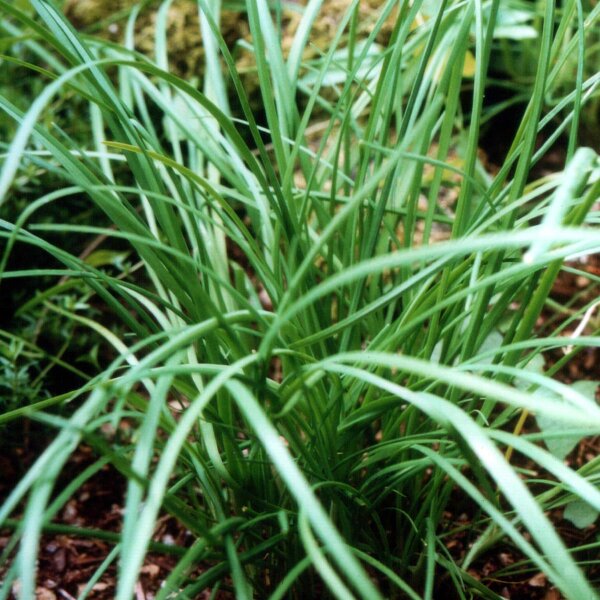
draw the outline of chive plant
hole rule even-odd
[[[596,598],[593,572],[598,560],[580,558],[599,546],[567,547],[548,514],[576,509],[591,523],[600,509],[599,458],[575,469],[564,463],[564,443],[600,433],[600,412],[591,386],[561,384],[550,376],[583,349],[600,345],[592,320],[578,338],[568,335],[592,309],[589,301],[539,336],[536,324],[545,307],[558,307],[548,296],[565,263],[599,251],[595,206],[600,190],[596,152],[578,145],[578,125],[583,108],[597,92],[598,74],[584,78],[586,32],[597,26],[600,5],[584,10],[578,0],[538,3],[536,10],[535,66],[529,99],[504,164],[491,175],[478,158],[479,131],[492,108],[484,104],[491,59],[500,48],[495,29],[515,7],[492,1],[387,0],[367,39],[357,39],[358,0],[350,1],[328,50],[307,62],[303,58],[324,0],[306,2],[288,54],[281,51],[280,13],[265,0],[248,0],[245,5],[263,113],[254,114],[231,52],[219,33],[220,0],[198,0],[206,78],[199,87],[169,72],[167,24],[171,0],[157,6],[155,56],[142,55],[135,50],[135,24],[142,7],[130,11],[121,46],[76,32],[51,0],[30,0],[35,16],[7,0],[0,0],[7,62],[17,63],[48,83],[25,109],[0,96],[3,118],[15,123],[15,137],[3,146],[0,202],[10,203],[13,181],[30,164],[65,182],[60,189],[40,194],[15,221],[0,220],[2,279],[52,275],[103,307],[101,319],[77,307],[65,316],[102,336],[114,359],[73,391],[3,413],[0,423],[27,417],[57,428],[55,437],[1,506],[0,525],[14,531],[2,558],[6,571],[0,598],[6,598],[17,580],[22,599],[35,597],[35,566],[41,537],[85,480],[108,462],[127,481],[121,534],[80,598],[113,562],[118,565],[117,600],[131,599],[159,518],[169,514],[191,534],[189,546],[159,547],[177,561],[155,598],[196,598],[205,590],[230,592],[238,598],[500,598],[490,585],[472,576],[472,566],[493,547],[507,547],[518,560],[511,574],[543,573],[568,599]],[[62,250],[56,233],[97,236],[130,249],[131,267],[118,272]],[[108,224],[49,223],[36,218],[41,208],[83,197],[105,215]],[[78,141],[48,120],[58,102],[85,101],[90,137]],[[72,453],[83,442],[96,450],[98,463],[61,489],[56,481]],[[532,182],[531,169],[558,139],[568,148],[565,170]],[[61,268],[11,271],[10,255],[33,246],[48,253]],[[542,352],[565,347],[565,358],[545,370]],[[106,424],[129,423],[131,436],[106,436]],[[60,314],[51,290],[32,301]],[[565,87],[565,55],[578,66],[570,88]],[[395,23],[386,48],[376,41],[382,26]],[[449,550],[456,536],[466,540],[464,553]],[[68,418],[54,415],[55,405],[69,407]],[[468,527],[458,521],[457,507],[467,515]],[[541,482],[527,464],[545,473]]]

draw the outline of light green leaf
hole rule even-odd
[[[539,413],[536,418],[537,423],[541,431],[552,435],[544,439],[544,443],[553,455],[562,460],[568,455],[584,436],[580,435],[571,435],[557,436],[556,434],[565,430],[565,423]],[[598,382],[592,381],[580,381],[574,383],[571,387],[579,393],[593,401],[595,397],[595,393],[598,386]],[[558,400],[559,396],[548,391],[545,391],[545,395],[550,394]]]
[[[600,381],[586,380],[582,380],[576,382],[572,384],[572,387],[579,393],[586,397],[591,401],[595,401],[596,391],[600,385]]]
[[[567,505],[564,512],[564,518],[572,522],[577,528],[582,529],[587,527],[595,522],[600,513],[588,503],[582,500],[577,500]]]
[[[502,346],[503,341],[503,337],[501,333],[494,329],[486,338],[483,342],[479,350],[480,354],[496,350]],[[495,357],[494,355],[490,355],[490,356],[479,361],[482,364],[492,364]]]
[[[540,353],[532,357],[524,367],[525,370],[538,374],[543,375],[544,371],[545,361],[543,355]],[[519,378],[515,378],[514,383],[515,387],[521,390],[527,390],[532,384],[526,380]]]
[[[534,27],[527,25],[512,25],[508,26],[498,26],[494,32],[494,38],[498,39],[502,38],[507,39],[521,40],[526,39],[534,39],[538,37],[538,33]]]
[[[97,250],[88,256],[84,261],[90,266],[98,268],[104,266],[111,265],[121,269],[123,268],[123,264],[130,252],[126,252],[106,250]]]
[[[565,426],[563,422],[541,414],[536,417],[537,423],[542,433],[549,434],[548,437],[544,437],[544,442],[548,449],[553,455],[562,460],[568,455],[584,436],[576,435],[555,436],[557,433],[564,430]]]

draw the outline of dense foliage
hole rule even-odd
[[[561,509],[581,525],[592,523],[600,509],[600,457],[577,468],[563,461],[578,440],[600,433],[600,410],[594,398],[595,385],[560,383],[551,376],[583,349],[599,345],[593,292],[566,309],[548,298],[557,275],[600,250],[597,228],[600,172],[596,151],[582,146],[582,129],[593,139],[600,75],[593,69],[600,5],[579,1],[387,0],[365,30],[359,1],[347,2],[325,47],[310,38],[327,3],[321,0],[283,7],[294,14],[295,27],[283,45],[282,4],[251,0],[238,9],[251,34],[237,46],[221,36],[219,0],[198,0],[203,82],[170,72],[168,32],[173,2],[155,4],[152,55],[136,47],[136,22],[148,7],[135,4],[122,12],[123,43],[77,31],[52,0],[0,1],[2,42],[1,126],[5,136],[0,177],[0,271],[13,321],[4,323],[0,369],[0,427],[7,431],[31,420],[53,430],[52,438],[0,507],[0,522],[14,533],[2,557],[5,570],[2,599],[18,579],[21,598],[35,597],[35,566],[41,535],[87,478],[109,462],[127,481],[121,539],[97,573],[118,562],[118,600],[130,600],[159,517],[169,513],[191,534],[190,546],[167,548],[179,561],[155,598],[197,598],[202,590],[232,590],[238,598],[498,598],[498,593],[469,570],[490,548],[503,543],[519,558],[506,575],[543,573],[568,599],[596,598],[598,542],[569,549],[547,513]],[[64,466],[82,442],[94,448],[98,462],[68,482],[56,485]],[[494,170],[479,149],[484,133],[506,145],[502,163]],[[550,174],[535,169],[557,143],[564,149],[564,167]],[[538,319],[547,308],[562,315],[540,334]],[[546,366],[541,353],[560,347],[566,352],[558,362]],[[498,130],[497,114],[509,110],[515,125]],[[465,550],[454,554],[448,542],[460,534]],[[239,74],[239,50],[247,67]]]

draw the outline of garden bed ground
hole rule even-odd
[[[41,541],[37,566],[38,570],[36,600],[76,599],[87,589],[87,598],[102,600],[115,597],[118,576],[117,559],[102,567],[119,541],[127,479],[110,463],[111,449],[96,454],[92,447],[82,444],[74,451],[55,486],[55,490],[61,490],[100,459],[104,461],[103,466],[78,488],[46,529]],[[543,573],[538,571],[530,560],[515,549],[515,545],[507,541],[495,544],[491,550],[482,553],[470,567],[465,579],[471,578],[472,587],[477,588],[477,581],[490,592],[511,600],[559,600],[563,597]],[[536,325],[536,336],[549,335],[575,311],[593,302],[598,294],[592,279],[600,277],[600,257],[592,254],[583,262],[566,264],[580,272],[562,271],[554,284],[550,302],[546,303]],[[146,555],[135,590],[135,600],[151,600],[180,559],[183,551],[199,538],[192,535],[176,520],[163,512],[154,525],[151,551]],[[4,500],[49,441],[48,429],[33,421],[22,420],[4,441],[0,457],[0,504]],[[459,565],[485,522],[477,506],[458,485],[452,493],[452,501],[448,503],[442,517],[435,525],[434,535],[439,535],[448,555]],[[175,2],[172,7],[186,7],[186,12],[174,12],[167,22],[166,33],[176,41],[181,37],[179,50],[186,60],[176,62],[170,67],[188,80],[198,81],[204,74],[192,70],[205,59],[198,35],[199,24],[196,4]],[[563,517],[564,504],[546,511],[551,523],[569,548],[577,548],[577,562],[588,567],[586,574],[592,582],[600,579],[600,568],[596,555],[585,556],[586,543],[597,553],[598,525],[594,524],[579,529]],[[479,157],[484,169],[495,176],[513,144],[521,114],[515,121],[505,111],[480,141]],[[256,305],[273,312],[273,304],[250,259],[231,237],[224,236],[223,243],[227,259],[235,262],[241,279],[246,276],[248,283],[244,289],[256,298]],[[599,347],[584,348],[565,366],[552,376],[567,384],[585,380],[600,381]],[[311,40],[308,58],[313,59],[323,54],[337,26],[336,17],[348,3],[344,0],[328,2],[332,12],[315,27],[315,39]],[[529,173],[529,182],[561,172],[564,166],[566,154],[564,134],[555,146]],[[575,470],[600,455],[600,438],[587,438],[580,441],[565,459],[566,464]],[[442,209],[454,218],[454,210],[462,181],[461,176],[449,171],[449,181],[442,184],[437,201]],[[260,103],[256,66],[246,50],[235,55],[244,85],[255,89],[250,101]],[[533,462],[522,458],[515,453],[512,462],[516,472],[527,473],[528,485],[535,495],[539,482],[552,477]],[[439,568],[435,578],[433,598],[437,600],[453,600],[456,593],[455,583],[450,581],[450,569]],[[135,32],[139,49],[150,55],[155,51],[154,33],[156,21],[155,15],[147,18]],[[67,7],[71,7],[71,21],[89,33],[96,33],[94,21],[99,19],[81,9],[84,3],[67,2]],[[227,44],[243,37],[247,46],[251,39],[248,24],[228,14],[223,24],[234,28],[233,35],[225,36]],[[317,152],[322,131],[326,128],[327,118],[317,111],[315,121],[306,131],[312,151]],[[367,36],[374,21],[370,12],[379,2],[364,2],[362,12],[354,25],[361,37]],[[415,206],[423,214],[428,210],[423,190],[429,189],[435,168],[425,160],[423,184],[415,198]],[[226,575],[221,581],[222,588],[214,594],[204,590],[197,596],[198,600],[213,598],[227,600],[235,597],[235,585]],[[0,550],[10,555],[12,528],[18,527],[19,508],[6,528],[0,531]],[[447,240],[450,236],[451,226],[443,220],[433,223],[430,241]],[[563,358],[565,354],[559,349],[544,352],[546,371]],[[587,329],[579,333],[598,332],[600,307],[596,307]],[[277,375],[270,373],[270,383],[280,384],[284,380],[282,359],[277,357]],[[251,438],[247,432],[241,432],[233,442],[240,447],[240,453],[250,453],[244,443]],[[115,40],[123,33],[116,22],[111,22],[104,33],[109,38]],[[259,586],[268,576],[263,577],[259,560],[249,567]],[[419,221],[415,228],[414,247],[422,246],[424,224]],[[135,425],[123,420],[120,424],[124,429],[123,436],[129,445]],[[214,565],[208,560],[195,565],[193,574],[196,578]],[[97,295],[88,307],[93,317],[95,311],[100,315],[105,309]],[[390,41],[390,27],[385,26],[376,40],[384,45]],[[436,155],[438,147],[437,134],[434,141],[423,149],[423,154]],[[536,420],[530,417],[524,425],[524,432],[537,432]],[[284,15],[283,22],[288,24],[292,33],[299,23]],[[253,233],[249,217],[241,208],[239,216]],[[573,334],[578,320],[559,334],[564,337]],[[416,474],[417,487],[432,473],[430,468],[426,475]],[[276,164],[277,155],[270,143],[266,152]],[[395,231],[399,247],[405,231],[399,226]],[[331,274],[324,270],[316,275],[312,284]],[[19,598],[19,582],[12,585],[12,597]],[[350,160],[350,143],[348,139],[347,157],[342,150],[337,157]],[[343,260],[353,252],[358,253],[358,247],[349,249],[340,255]],[[186,32],[191,27],[196,33],[196,38],[186,39]],[[469,463],[463,463],[461,472],[470,476]],[[97,364],[111,361],[114,356],[101,356]],[[306,179],[302,179],[298,170],[298,189],[306,185]],[[215,544],[213,556],[219,556],[223,546]],[[539,222],[541,212],[531,219],[529,227]],[[456,158],[451,148],[447,157],[449,165]],[[247,154],[257,157],[261,154],[254,146]],[[254,533],[253,541],[260,540],[260,524]],[[123,0],[118,6],[124,10],[132,4]],[[467,114],[472,99],[466,98],[464,109]],[[115,432],[107,429],[106,436],[109,443]],[[317,588],[313,596],[316,600],[323,595]],[[367,572],[371,578],[378,579],[373,569]],[[457,163],[459,172],[465,162],[460,158]],[[152,460],[159,457],[159,450],[155,449]],[[328,98],[325,93],[322,105],[327,106]],[[249,328],[244,334],[254,334],[255,330]],[[53,389],[52,396],[65,391]],[[122,230],[115,223],[111,231]],[[544,136],[538,135],[538,148]],[[285,36],[281,44],[288,49]],[[296,252],[295,248],[286,248],[286,252]],[[37,197],[39,190],[35,189],[31,195]],[[532,538],[530,533],[524,533],[528,541]],[[93,581],[100,568],[103,572]],[[397,135],[392,127],[390,137]],[[37,319],[41,330],[43,319]],[[440,444],[432,444],[431,448],[437,449]],[[457,105],[465,99],[457,97]],[[478,147],[473,144],[474,157]],[[335,215],[337,209],[333,208],[330,215]],[[315,133],[315,139],[310,138],[309,133]],[[324,209],[320,216],[328,217]],[[88,257],[85,250],[80,258]],[[149,41],[145,47],[144,34]],[[250,357],[256,349],[248,350]],[[29,201],[25,193],[22,201]],[[266,459],[263,464],[274,464]],[[512,510],[507,503],[507,514]],[[492,487],[491,496],[497,490]],[[422,578],[415,586],[421,586]],[[407,219],[401,226],[406,227]],[[536,138],[533,134],[532,145]],[[350,533],[354,526],[351,522]]]
[[[88,480],[67,504],[53,524],[55,530],[44,535],[40,552],[37,600],[75,599],[84,590],[91,577],[109,554],[114,544],[106,539],[106,532],[117,534],[122,520],[123,498],[126,482],[110,463]],[[499,545],[485,554],[469,569],[469,574],[503,597],[512,600],[560,600],[562,596],[543,574],[535,571],[515,576],[504,573],[522,558],[511,546]],[[151,600],[177,561],[176,557],[155,550],[147,555],[136,591],[136,600]],[[588,347],[555,376],[563,382],[600,379],[600,349]],[[24,446],[11,449],[17,456],[4,453],[0,457],[0,469],[6,475],[0,483],[0,502],[18,479],[14,464],[28,465],[35,459],[34,448]],[[466,553],[470,517],[465,511],[454,514],[447,511],[442,529],[463,529],[447,540],[446,547],[457,560]],[[562,510],[556,510],[549,515],[568,546],[579,546],[595,540],[599,530],[596,524],[580,530],[563,518]],[[186,531],[174,519],[164,516],[159,522],[153,538],[156,543],[186,547],[189,541]],[[554,285],[553,296],[560,301],[573,297],[590,283],[583,278],[563,272]],[[114,598],[117,566],[113,563],[92,587],[88,597],[92,600],[108,600]],[[600,438],[583,439],[567,458],[567,464],[577,468],[600,454]],[[93,450],[83,444],[73,455],[64,474],[64,481],[70,481],[95,461]],[[595,256],[577,267],[593,275],[600,275],[600,257]],[[75,535],[73,528],[102,531],[102,539],[89,534]],[[560,350],[545,355],[548,366],[561,358]],[[9,532],[5,531],[0,537],[0,551],[9,543]],[[225,600],[235,597],[230,593],[221,590],[216,599]],[[443,581],[438,586],[438,600],[450,600],[443,593]],[[535,431],[534,419],[529,419],[526,430]],[[201,594],[196,600],[209,599],[208,591]],[[532,470],[537,467],[533,464],[522,464],[523,468]],[[538,325],[553,316],[548,311]],[[210,566],[198,565],[195,574]],[[460,496],[455,505],[462,504]]]

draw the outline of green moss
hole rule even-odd
[[[167,36],[170,71],[182,77],[189,78],[202,75],[204,67],[204,55],[197,3],[190,0],[175,0],[168,9],[167,20]],[[66,15],[78,30],[90,31],[114,41],[122,41],[125,17],[137,2],[133,0],[68,0],[64,7]],[[155,55],[157,17],[160,4],[154,2],[142,11],[136,21],[135,45],[136,49],[151,57]],[[249,27],[239,12],[223,11],[221,18],[221,32],[228,44],[232,47],[238,39],[248,36]]]
[[[177,0],[168,8],[167,33],[170,69],[175,73],[186,78],[202,75],[204,58],[197,3],[190,0]],[[136,0],[67,0],[64,7],[65,14],[79,30],[93,30],[99,27],[98,34],[116,41],[123,36],[123,22],[112,22],[120,15],[126,14],[136,4]],[[304,57],[305,61],[316,58],[320,53],[326,51],[337,32],[343,17],[352,0],[325,0],[319,16],[314,25]],[[136,48],[149,56],[154,56],[158,3],[153,3],[141,12],[136,24]],[[247,20],[244,12],[223,10],[221,16],[221,32],[228,46],[233,49],[237,41],[242,39],[251,42]],[[284,8],[281,15],[281,43],[285,56],[289,51],[302,16],[301,9],[307,0],[303,0],[295,10]],[[360,36],[368,35],[372,30],[379,16],[381,5],[380,0],[364,0],[359,4],[358,31]],[[251,90],[259,84],[253,74],[255,63],[251,50],[239,49],[237,65]],[[384,44],[388,41],[393,24],[393,17],[385,23],[378,36],[378,42]]]

